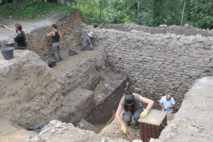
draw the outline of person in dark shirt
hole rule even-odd
[[[151,100],[136,93],[128,92],[121,98],[121,99],[118,106],[116,113],[116,117],[121,126],[121,130],[125,135],[127,132],[126,124],[128,126],[129,126],[132,120],[133,118],[135,122],[135,128],[138,128],[138,122],[139,118],[143,118],[147,116],[154,103],[155,102]],[[144,110],[143,105],[142,103],[148,104],[147,105]]]
[[[60,38],[62,38],[62,36],[61,32],[57,29],[57,25],[55,24],[52,25],[52,31],[46,35],[48,36],[46,37],[52,37],[52,52],[55,57],[57,61],[62,60],[61,56],[60,55],[60,48],[59,50],[60,46]]]
[[[18,35],[13,39],[9,39],[9,41],[14,41],[18,44],[17,45],[16,49],[26,49],[27,45],[26,42],[26,38],[25,33],[22,29],[22,25],[18,23],[16,23],[15,26],[15,28],[10,28],[5,25],[3,25],[4,28],[11,31],[18,33]]]
[[[91,39],[93,37],[93,33],[91,32],[90,32],[83,38],[82,45],[82,50],[81,48],[82,51],[89,50],[93,50],[93,45]]]

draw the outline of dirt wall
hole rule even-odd
[[[59,80],[55,77],[55,73],[46,65],[46,63],[41,60],[38,55],[32,52],[25,50],[27,51],[15,51],[14,54],[15,56],[13,60],[3,60],[0,54],[0,80],[1,84],[0,89],[0,113],[7,118],[17,123],[17,124],[26,125],[32,122],[44,122],[49,120],[50,114],[57,106],[56,104],[58,100],[62,98],[60,94],[61,88],[61,84]]]
[[[75,64],[71,64],[69,59],[67,61],[69,64],[62,69],[65,78],[57,76],[63,74],[58,71],[54,70],[48,67],[46,63],[36,54],[33,52],[26,50],[25,51],[15,50],[14,55],[15,55],[14,59],[8,61],[3,59],[2,55],[0,53],[0,79],[1,83],[0,90],[0,113],[8,119],[13,121],[17,124],[26,127],[28,124],[35,123],[41,124],[46,123],[53,119],[56,119],[67,122],[71,122],[75,124],[83,118],[85,118],[95,105],[93,97],[93,92],[85,89],[81,89],[81,87],[84,87],[91,83],[91,80],[100,76],[98,71],[96,69],[97,62],[101,62],[102,56],[97,52],[98,55],[90,57]],[[64,67],[64,63],[60,65]],[[56,67],[60,67],[59,65]]]
[[[114,90],[112,94],[110,94],[108,98],[107,98],[99,105],[98,105],[93,109],[92,110],[87,117],[87,119],[86,120],[94,125],[101,125],[106,124],[115,113],[119,102],[124,93],[124,89],[126,84],[126,79],[124,79],[124,81]]]
[[[82,14],[81,12],[77,10],[73,10],[68,14],[64,16],[65,17],[59,19],[56,23],[63,36],[63,37],[61,40],[61,50],[65,50],[67,53],[68,54],[69,49],[72,48],[76,48],[81,43],[82,25]],[[37,29],[27,34],[27,40],[28,48],[33,51],[37,53],[43,60],[46,60],[50,58],[51,56],[51,38],[47,38],[46,36],[52,29],[52,27],[51,26],[45,27],[45,26]]]

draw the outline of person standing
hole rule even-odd
[[[121,131],[125,134],[127,131],[126,125],[129,126],[133,118],[135,122],[135,128],[138,128],[138,121],[140,117],[143,118],[147,116],[154,103],[155,102],[147,98],[143,97],[136,93],[133,93],[129,92],[125,94],[121,99],[116,112],[116,117],[119,122],[121,126]],[[147,105],[145,109],[143,109],[142,103],[146,103]],[[123,115],[122,112],[123,110],[124,110]],[[122,118],[121,119],[121,114],[122,114]]]
[[[15,26],[15,28],[10,28],[5,25],[1,26],[8,30],[15,32],[18,34],[14,39],[9,39],[9,41],[14,41],[18,44],[17,45],[16,49],[25,49],[27,48],[26,39],[25,33],[22,29],[22,25],[18,23],[16,23]]]
[[[93,38],[93,34],[94,33],[90,32],[83,38],[82,45],[82,49],[80,50],[84,51],[89,50],[93,50],[93,46],[91,38]]]
[[[167,94],[161,98],[159,102],[162,109],[162,111],[164,111],[168,113],[173,113],[175,105],[175,101],[171,94]]]
[[[60,38],[62,38],[62,34],[61,33],[58,29],[56,24],[53,24],[52,27],[52,31],[46,35],[48,36],[46,37],[51,37],[52,39],[52,53],[56,59],[57,61],[62,60],[61,56],[60,55]]]

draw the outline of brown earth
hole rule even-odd
[[[88,100],[95,97],[103,91],[101,88],[106,84],[110,84],[112,86],[117,86],[119,83],[111,79],[125,78],[121,75],[112,73],[110,68],[106,68],[105,63],[104,50],[102,46],[98,45],[96,46],[94,51],[83,52],[79,50],[80,48],[79,43],[80,37],[84,34],[81,30],[76,33],[79,35],[72,46],[67,46],[70,41],[73,37],[68,34],[66,36],[63,44],[65,47],[62,53],[64,60],[58,63],[55,68],[51,69],[36,55],[28,51],[21,53],[17,53],[14,60],[8,61],[4,61],[1,55],[0,61],[1,80],[4,84],[1,88],[1,112],[10,119],[23,125],[27,122],[29,123],[38,120],[41,122],[47,122],[55,118],[56,119],[64,115],[64,119],[68,119],[68,122],[73,119],[73,115],[70,110],[75,109],[78,104],[83,100],[85,101],[81,106],[85,106],[87,99],[85,96],[88,95]],[[181,109],[175,115],[173,120],[169,124],[167,128],[163,131],[159,141],[166,142],[171,141],[175,142],[190,141],[212,142],[212,134],[211,130],[212,126],[211,104],[212,100],[212,77],[209,78],[204,78],[197,82],[191,90],[186,95]],[[39,135],[28,140],[30,142],[52,141],[50,142],[62,141],[66,142],[70,141],[77,142],[85,141],[104,142],[110,141],[115,142],[123,142],[128,139],[121,132],[117,120],[112,119],[112,122],[108,125],[97,136],[94,132],[82,130],[75,128],[72,124],[68,124],[56,121],[53,121],[46,127],[42,131]],[[14,124],[4,119],[1,119],[0,140],[11,142],[13,142],[8,140],[21,136],[20,141],[31,135],[35,133],[27,132]],[[136,130],[131,127],[128,127],[130,135],[135,139],[139,139],[139,130]],[[78,53],[76,56],[69,57],[67,52],[70,47],[74,47]],[[18,59],[21,63],[16,63],[15,66],[5,67],[12,64]],[[91,27],[84,27],[83,30],[87,31],[91,29]],[[104,81],[99,84],[100,76],[104,78]],[[94,87],[92,83],[94,80],[98,82]],[[27,84],[27,88],[21,88],[23,84]],[[35,30],[32,37],[38,35]],[[42,25],[46,23],[41,23],[39,28],[44,28]],[[82,95],[82,100],[80,100],[78,94]],[[72,122],[78,123],[77,119]],[[122,30],[126,28],[121,26],[120,26]],[[47,40],[42,40],[43,44]],[[10,36],[4,31],[5,35]],[[78,97],[73,97],[72,95],[76,95]],[[81,116],[75,115],[77,117],[81,118]],[[50,17],[47,21],[51,21]],[[42,57],[46,58],[46,54]],[[24,91],[26,95],[22,95]],[[111,138],[101,137],[106,136]],[[119,141],[115,139],[120,138]],[[37,81],[38,77],[40,82]]]

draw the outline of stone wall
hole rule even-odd
[[[100,25],[100,27],[103,27],[107,29],[114,29],[124,31],[129,31],[134,30],[141,31],[153,34],[157,34],[161,33],[163,34],[170,33],[174,34],[190,36],[191,35],[195,35],[199,34],[206,37],[211,36],[213,36],[213,30],[196,28],[190,25],[179,26],[173,25],[169,26],[165,25],[161,25],[158,27],[153,27],[143,26],[132,23],[130,24],[110,24]]]
[[[63,17],[56,22],[57,25],[63,36],[63,37],[61,40],[61,49],[67,51],[67,54],[70,48],[75,48],[79,45],[81,41],[82,29],[82,14],[81,12],[77,10],[73,10],[68,14]],[[50,58],[51,54],[51,38],[47,38],[46,36],[52,29],[51,25],[47,27],[43,26],[45,27],[39,28],[26,35],[27,39],[28,48],[33,51],[37,53],[43,60],[46,60]],[[56,24],[55,23],[51,23],[54,24]]]
[[[213,99],[213,78],[212,76],[210,77],[205,77],[200,79],[196,81],[190,90],[186,93],[181,107],[177,113],[175,115],[173,120],[168,123],[168,124],[162,132],[158,140],[154,140],[149,142],[185,142],[183,141],[191,142],[195,141],[200,142],[211,142],[213,141],[212,134],[213,136],[213,131],[211,131],[213,124],[213,116],[212,114],[213,110],[211,106]]]
[[[96,42],[101,45],[105,46],[105,51],[109,63],[115,70],[119,70],[126,73],[130,79],[133,88],[136,92],[140,92],[144,95],[156,101],[162,96],[166,93],[173,93],[176,100],[179,108],[184,95],[196,79],[201,77],[213,75],[213,63],[212,59],[213,49],[213,42],[212,44],[213,37],[203,37],[199,35],[193,36],[189,36],[170,34],[154,34],[146,33],[139,31],[132,31],[126,32],[109,29],[108,30],[104,29],[102,30],[98,28],[93,30],[95,31],[97,37]]]

